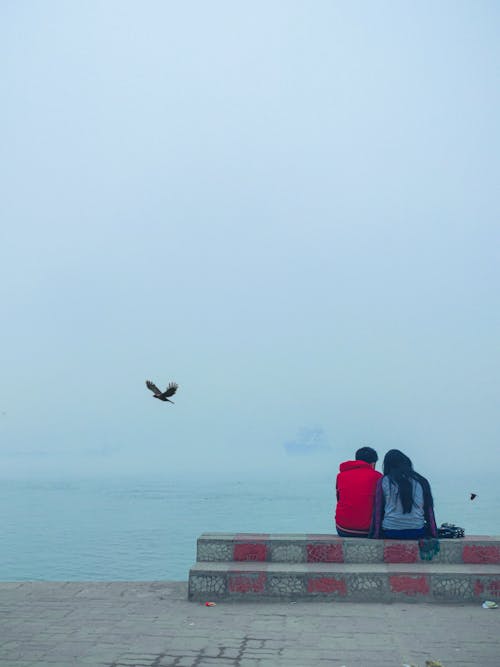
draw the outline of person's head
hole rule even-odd
[[[383,469],[384,475],[399,477],[401,474],[406,475],[414,470],[411,460],[404,453],[397,449],[391,449],[385,455],[383,463]]]
[[[360,460],[371,464],[374,469],[378,458],[377,452],[371,447],[366,446],[357,450],[355,456],[355,460]]]

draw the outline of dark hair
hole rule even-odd
[[[378,459],[377,451],[370,447],[366,446],[357,450],[355,455],[355,459],[364,461],[368,463],[376,463]]]
[[[433,501],[429,483],[426,479],[414,471],[412,463],[409,457],[399,450],[393,449],[387,452],[384,458],[383,467],[383,474],[389,478],[390,483],[397,485],[403,509],[403,513],[410,513],[413,505],[413,487],[412,480],[418,481],[422,486],[425,498],[432,508]]]

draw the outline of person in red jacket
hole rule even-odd
[[[338,535],[344,537],[368,537],[370,529],[376,486],[378,481],[383,475],[375,469],[378,458],[377,452],[372,447],[362,447],[356,452],[354,461],[347,461],[340,464],[339,471],[336,481],[336,492],[337,502],[335,514],[335,522]]]

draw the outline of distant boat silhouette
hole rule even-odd
[[[331,448],[328,445],[321,441],[323,434],[323,430],[314,430],[312,433],[310,432],[294,441],[289,441],[284,444],[285,451],[291,455],[309,455],[327,451]]]

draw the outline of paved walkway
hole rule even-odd
[[[406,664],[424,667],[427,660],[439,660],[444,667],[500,667],[500,609],[486,610],[479,605],[403,604],[312,602],[284,603],[220,603],[213,607],[187,601],[187,584],[175,582],[34,583],[0,583],[0,667],[71,667],[75,666],[122,667],[286,667],[401,667]]]

